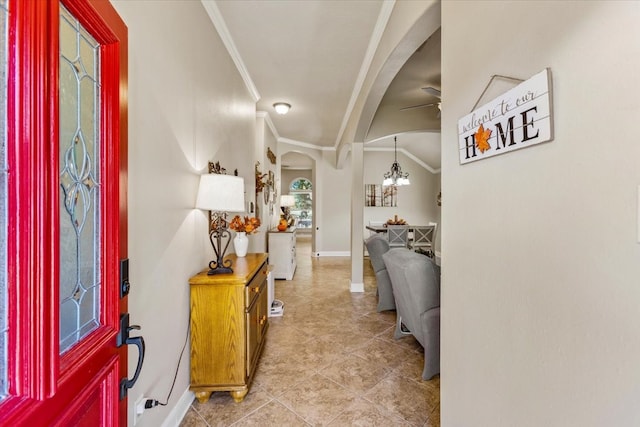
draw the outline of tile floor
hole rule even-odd
[[[440,426],[440,376],[428,381],[422,381],[423,356],[422,347],[411,336],[393,340],[395,312],[376,313],[375,279],[369,261],[365,259],[365,293],[350,293],[350,258],[310,258],[310,238],[299,235],[297,243],[297,269],[293,281],[276,280],[275,285],[276,298],[285,303],[283,317],[271,317],[266,342],[252,386],[243,402],[235,403],[227,392],[215,392],[204,405],[195,400],[182,422],[180,427],[235,426]]]

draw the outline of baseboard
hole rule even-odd
[[[350,287],[350,291],[353,293],[363,293],[364,291],[364,283],[357,283],[351,282]]]
[[[320,252],[316,252],[316,256],[319,257],[348,257],[351,255],[350,251],[322,251]]]
[[[351,257],[351,251],[322,251],[320,252],[315,252],[311,255],[314,257]],[[439,251],[435,251],[435,256],[436,262],[439,266],[439,262],[441,258],[441,255]],[[368,257],[368,253],[366,250],[364,253],[364,257]]]
[[[185,391],[164,422],[163,421],[162,427],[178,427],[189,409],[191,404],[195,398],[195,394],[188,389],[185,390]]]

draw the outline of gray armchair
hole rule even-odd
[[[365,245],[369,254],[370,260],[375,273],[378,292],[378,302],[377,311],[395,310],[396,308],[390,279],[384,262],[382,258],[383,254],[389,251],[389,244],[387,239],[384,235],[378,234],[374,234],[365,240]]]
[[[431,259],[426,256],[407,249],[399,248],[387,252],[382,256],[391,280],[392,290],[395,300],[398,319],[395,334],[396,339],[403,335],[403,324],[423,347],[425,360],[422,378],[426,380],[431,378],[440,372],[440,268]]]

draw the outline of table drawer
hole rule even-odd
[[[267,265],[268,264],[264,263],[256,274],[245,288],[245,306],[247,310],[248,310],[259,295],[265,286],[268,272]]]

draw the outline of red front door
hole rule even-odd
[[[127,376],[127,345],[117,345],[121,313],[127,313],[127,300],[120,295],[120,260],[127,258],[126,154],[127,150],[127,29],[109,2],[104,0],[0,0],[0,13],[4,14],[7,31],[0,36],[6,45],[5,76],[6,123],[3,194],[6,222],[0,242],[6,255],[4,294],[4,307],[0,307],[5,326],[0,341],[6,341],[4,356],[0,358],[0,380],[5,386],[0,392],[0,426],[126,426],[126,400],[120,393],[121,379]]]

